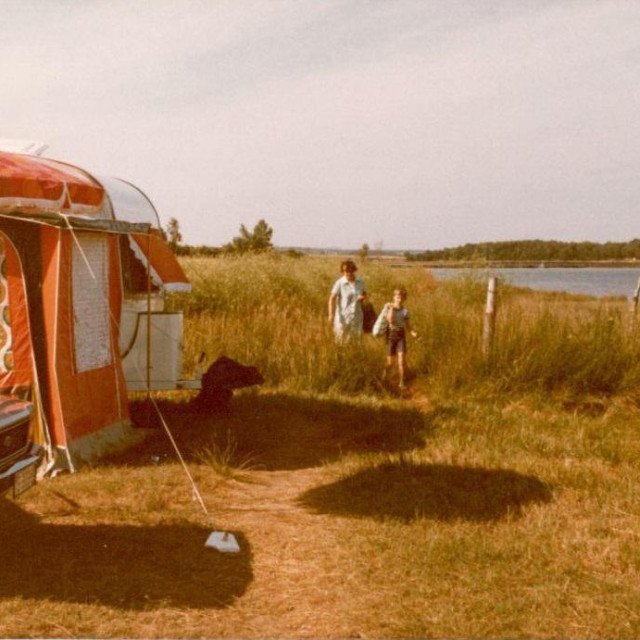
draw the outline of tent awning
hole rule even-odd
[[[99,219],[108,219],[112,217],[103,187],[86,172],[76,167],[60,162],[33,156],[0,152],[0,213],[21,211],[28,216],[41,212],[50,213],[83,215]]]
[[[61,162],[34,156],[0,151],[0,217],[10,217],[63,227],[117,233],[130,234],[132,248],[145,267],[149,265],[150,272],[157,285],[169,291],[189,291],[191,285],[170,248],[153,228],[160,229],[160,224],[157,213],[148,197],[133,184],[113,178],[96,178],[80,168]]]
[[[97,179],[80,168],[61,162],[30,155],[0,151],[0,216],[8,216],[55,226],[120,233],[147,233],[151,227],[159,228],[160,224],[156,211],[150,201],[140,190],[126,182],[111,178]]]
[[[148,268],[154,283],[168,291],[182,291],[187,292],[191,290],[191,285],[177,259],[168,245],[160,235],[154,232],[145,235],[134,233],[130,234],[131,246],[137,258]]]

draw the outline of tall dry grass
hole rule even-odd
[[[438,284],[428,270],[418,267],[394,268],[371,260],[360,267],[371,299],[378,311],[400,283],[409,289],[408,307],[421,340],[411,342],[409,360],[413,372],[431,386],[445,392],[485,383],[503,390],[566,390],[578,393],[625,393],[635,389],[640,381],[640,349],[622,302],[529,292],[505,287],[501,289],[494,350],[488,362],[480,353],[485,294],[485,279],[471,274]],[[189,258],[183,263],[193,284],[193,292],[174,301],[186,313],[185,366],[192,370],[201,351],[207,352],[210,361],[222,353],[259,368],[271,386],[317,392],[378,393],[380,387],[385,341],[368,336],[358,345],[337,346],[326,318],[328,292],[338,273],[339,259],[309,256],[299,259],[282,256],[255,256],[238,258]]]
[[[201,351],[206,351],[210,360],[222,354],[258,367],[270,384],[293,390],[357,392],[371,392],[378,388],[382,359],[382,341],[369,338],[358,344],[336,345],[327,318],[327,301],[330,288],[338,274],[339,261],[308,257],[301,259],[273,256],[255,256],[242,258],[188,259],[183,263],[193,284],[193,293],[175,299],[175,305],[186,312],[185,365],[192,368]],[[393,288],[404,281],[404,275],[371,262],[364,269],[367,286],[378,309],[391,295]],[[423,297],[436,285],[427,272],[411,271],[411,289]]]

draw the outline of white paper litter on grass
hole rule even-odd
[[[209,536],[205,544],[206,547],[213,548],[224,553],[238,553],[240,549],[239,545],[234,535],[228,532],[214,531]]]

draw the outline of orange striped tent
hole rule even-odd
[[[136,331],[141,317],[148,313],[151,296],[161,301],[164,290],[189,288],[188,279],[161,236],[157,213],[146,195],[129,183],[111,178],[100,179],[73,165],[29,155],[0,152],[0,395],[29,400],[34,406],[31,428],[33,439],[46,448],[47,469],[72,468],[82,461],[93,461],[106,452],[134,441],[136,432],[130,425],[127,398],[128,384],[123,365],[123,350],[135,355],[136,348],[125,319],[133,317]],[[136,379],[149,382],[151,363],[143,362]],[[138,345],[137,358],[148,350]]]

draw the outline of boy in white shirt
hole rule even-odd
[[[417,332],[411,329],[408,310],[404,305],[407,298],[407,291],[403,288],[394,289],[393,302],[385,305],[387,311],[386,316],[388,327],[386,338],[387,346],[387,357],[385,369],[385,378],[388,374],[389,370],[393,364],[394,357],[397,358],[398,369],[399,373],[399,386],[400,390],[405,390],[405,371],[407,346],[406,339],[406,332],[410,333],[416,339],[418,336]]]

